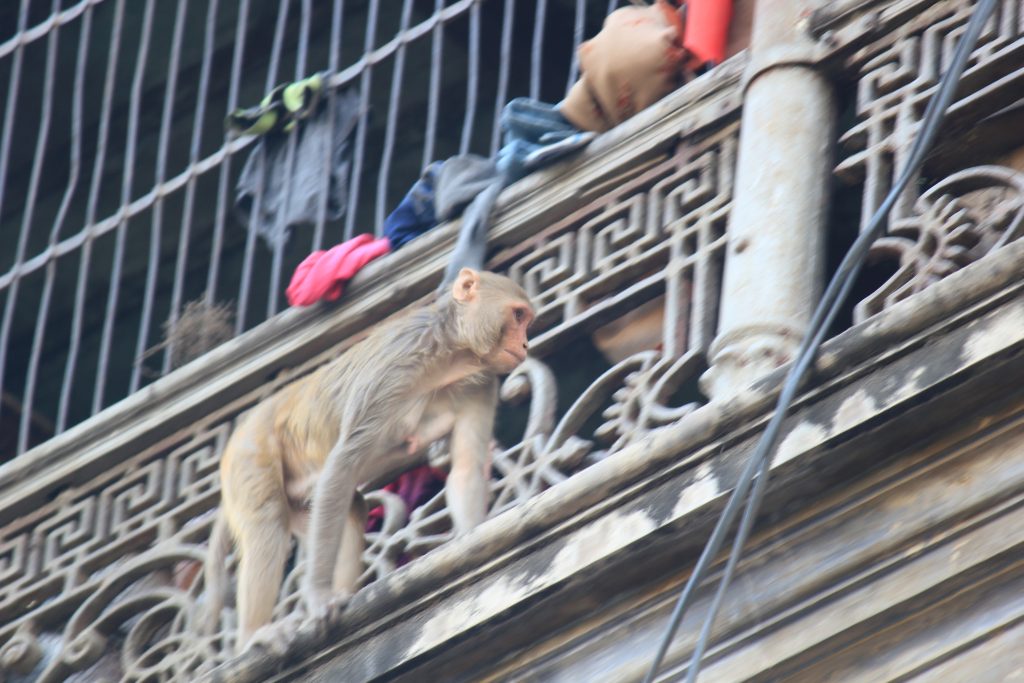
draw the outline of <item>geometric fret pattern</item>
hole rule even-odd
[[[530,419],[519,442],[494,449],[491,515],[514,506],[651,430],[686,414],[695,404],[672,405],[676,390],[705,369],[704,350],[714,335],[738,126],[730,124],[701,140],[691,140],[508,251],[492,266],[511,275],[526,287],[540,308],[534,335],[538,353],[504,382],[502,400],[527,402]],[[179,434],[171,446],[154,447],[63,493],[45,509],[14,522],[0,532],[0,624],[0,671],[33,672],[41,681],[161,681],[186,680],[221,663],[232,652],[235,623],[230,601],[218,634],[201,636],[195,624],[203,598],[201,565],[218,495],[218,458],[236,417],[266,394],[331,357],[327,352],[222,410],[191,432]],[[659,345],[625,359],[599,378],[562,414],[558,414],[557,377],[542,357],[562,339],[585,334],[650,301],[661,301],[663,334]],[[368,536],[363,582],[371,582],[447,542],[451,527],[442,492],[411,511],[399,497],[384,490],[366,493],[369,506],[382,508],[382,521]],[[304,561],[298,547],[274,615],[278,619],[295,611]],[[430,456],[434,464],[445,465],[444,444],[437,444]],[[599,414],[601,427],[584,434],[581,428]]]
[[[885,282],[855,306],[855,320],[862,320],[921,290],[1021,236],[1024,217],[1024,163],[1018,161],[1009,166],[999,156],[1007,151],[1007,140],[1017,132],[1017,144],[1024,143],[1024,127],[1019,118],[990,135],[1003,145],[985,150],[985,126],[995,124],[1020,97],[1024,71],[1019,55],[1024,45],[1024,4],[1019,0],[1005,0],[980,36],[934,149],[916,181],[912,180],[890,212],[888,233],[871,247],[871,259],[892,272]],[[837,165],[837,175],[852,183],[862,183],[862,227],[868,221],[903,168],[919,129],[924,110],[951,58],[975,3],[942,2],[858,53],[852,63],[857,71],[856,121],[840,139],[847,156]]]

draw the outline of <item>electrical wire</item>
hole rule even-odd
[[[782,422],[840,307],[848,295],[872,245],[884,230],[888,214],[900,195],[920,168],[950,105],[971,53],[997,0],[979,0],[951,61],[926,109],[916,138],[902,172],[870,220],[867,227],[854,242],[834,275],[813,314],[808,333],[802,341],[796,359],[787,375],[773,414],[753,454],[743,471],[688,581],[675,605],[666,631],[644,683],[652,683],[685,613],[692,602],[696,587],[702,582],[712,560],[716,556],[756,474],[757,478],[731,549],[720,584],[705,619],[688,667],[686,683],[695,683],[714,621],[757,513],[767,483],[770,466],[769,456],[778,438]]]

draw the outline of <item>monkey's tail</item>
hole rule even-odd
[[[226,518],[222,509],[218,509],[209,540],[207,556],[204,566],[204,583],[206,598],[199,625],[204,634],[211,635],[217,632],[224,604],[227,579],[226,559],[232,544]]]

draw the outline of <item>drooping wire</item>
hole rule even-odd
[[[700,635],[688,666],[687,683],[695,682],[714,621],[753,523],[766,487],[770,465],[769,456],[778,438],[782,422],[835,317],[848,294],[872,244],[884,230],[888,213],[922,164],[952,100],[969,57],[988,19],[996,5],[996,0],[980,0],[933,97],[929,101],[916,138],[901,174],[871,218],[865,230],[856,239],[829,283],[811,319],[808,333],[804,338],[782,388],[774,412],[753,454],[743,471],[692,573],[675,605],[666,631],[644,683],[653,681],[686,611],[691,605],[696,588],[703,580],[726,535],[734,520],[756,474],[757,479],[751,492],[718,589],[703,623]]]

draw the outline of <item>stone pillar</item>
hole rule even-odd
[[[804,30],[811,6],[805,2],[758,0],[755,10],[750,67],[747,75],[734,194],[728,229],[729,238],[717,335],[709,350],[710,370],[700,379],[703,390],[714,400],[729,397],[793,357],[822,290],[826,216],[831,174],[831,150],[834,138],[834,103],[830,85],[814,64],[814,43]]]

